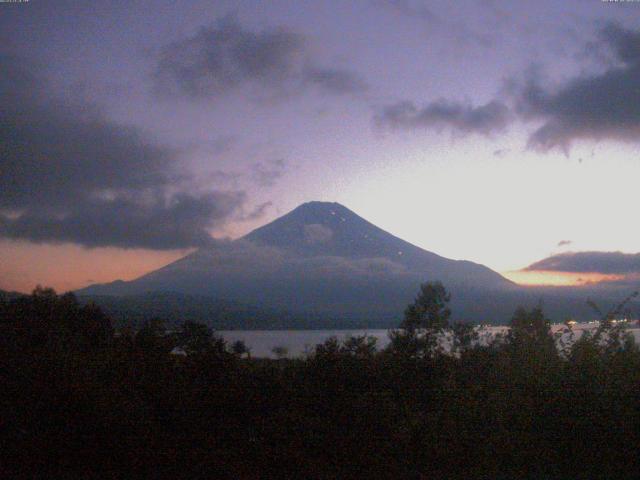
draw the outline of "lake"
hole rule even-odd
[[[253,357],[259,357],[276,358],[272,350],[276,347],[282,347],[286,349],[288,357],[295,357],[304,355],[312,351],[317,344],[322,343],[327,339],[334,336],[341,340],[353,336],[367,335],[376,337],[378,349],[383,348],[389,343],[388,330],[384,329],[372,329],[368,330],[257,330],[253,331],[240,330],[220,331],[216,332],[230,343],[241,339],[249,348]],[[479,333],[480,343],[485,344],[489,341],[498,333],[505,333],[509,328],[502,326],[482,327]],[[579,338],[584,331],[597,328],[597,321],[574,325],[575,339]],[[640,344],[640,328],[635,327],[628,330],[634,335],[636,342]],[[552,332],[559,332],[566,327],[562,324],[552,325]],[[445,338],[442,345],[446,348],[449,343]],[[569,336],[565,334],[560,338],[567,340]]]

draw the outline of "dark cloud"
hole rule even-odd
[[[530,271],[550,271],[580,273],[589,273],[618,274],[622,275],[640,273],[640,254],[627,254],[619,252],[572,252],[552,256],[537,262],[524,269]]]
[[[252,170],[251,175],[257,184],[264,187],[269,187],[274,185],[286,172],[286,163],[284,159],[274,159],[255,163]]]
[[[309,86],[317,86],[323,91],[336,94],[353,93],[366,89],[366,84],[356,74],[346,70],[317,66],[309,54],[304,36],[283,28],[254,32],[243,28],[235,17],[227,16],[207,27],[203,27],[194,35],[171,43],[162,48],[154,75],[156,92],[164,96],[178,95],[193,99],[211,98],[244,85],[256,86],[279,95],[286,95],[300,91]]]
[[[354,73],[343,69],[329,68],[311,67],[304,70],[304,80],[309,84],[314,85],[326,92],[336,94],[357,94],[366,91],[368,88],[366,82]]]
[[[616,62],[601,74],[585,75],[573,79],[556,89],[546,87],[534,76],[530,77],[520,94],[518,110],[525,118],[542,120],[542,125],[529,137],[529,148],[544,152],[556,147],[568,152],[573,141],[580,139],[589,139],[593,140],[612,139],[636,142],[640,133],[640,39],[640,33],[624,29],[612,23],[600,32],[601,39],[613,52],[616,57]]]
[[[13,219],[0,216],[0,234],[8,238],[25,239],[36,242],[71,242],[90,247],[108,246],[123,247],[141,247],[155,249],[171,249],[207,245],[213,242],[206,228],[228,218],[245,198],[239,193],[213,193],[197,196],[180,193],[165,199],[154,199],[151,203],[135,198],[98,199],[65,209],[63,214],[59,216],[47,209],[30,209]]]
[[[493,101],[481,106],[475,107],[469,105],[442,100],[438,100],[420,108],[410,102],[402,102],[385,107],[376,117],[376,123],[394,128],[411,129],[434,129],[439,130],[447,128],[462,134],[474,133],[488,135],[504,130],[509,122],[509,109],[501,102]]]
[[[155,74],[157,90],[163,93],[174,94],[182,94],[192,98],[209,97],[233,89],[246,82],[255,81],[279,87],[291,80],[298,62],[304,51],[304,39],[299,35],[281,28],[273,31],[252,32],[243,29],[233,17],[225,17],[209,27],[203,27],[193,36],[166,45],[161,51]]]
[[[528,148],[543,152],[558,148],[568,154],[572,143],[580,139],[601,140],[608,139],[637,142],[640,134],[640,31],[632,31],[611,23],[599,31],[600,43],[609,49],[614,59],[605,63],[602,73],[578,76],[555,88],[547,85],[535,68],[530,70],[523,85],[518,86],[513,83],[505,90],[516,91],[515,99],[495,100],[479,107],[443,100],[435,101],[421,108],[410,102],[403,102],[385,107],[375,118],[379,124],[405,129],[449,129],[463,134],[474,133],[489,135],[504,130],[512,118],[507,104],[511,105],[516,114],[523,120],[542,122],[528,138]],[[503,150],[495,150],[494,155],[499,156],[503,154]]]
[[[622,28],[619,24],[607,24],[601,31],[600,35],[611,47],[622,62],[629,64],[638,64],[640,61],[640,31],[634,31]]]
[[[472,48],[477,47],[490,48],[494,47],[498,39],[497,32],[510,22],[510,15],[505,11],[490,4],[481,5],[483,13],[481,21],[484,30],[478,30],[465,21],[458,20],[455,15],[438,15],[432,3],[425,0],[370,0],[373,5],[379,7],[385,11],[413,22],[418,22],[424,26],[425,34],[431,38],[444,35],[449,39],[448,46],[453,47],[459,54],[461,48]]]
[[[563,240],[559,242],[558,242],[557,246],[560,247],[568,246],[572,244],[573,242],[570,240]]]
[[[46,81],[38,77],[36,69],[14,57],[0,56],[0,96],[3,106],[0,112],[0,204],[0,236],[43,242],[72,242],[91,247],[112,245],[121,247],[178,248],[207,244],[210,239],[207,229],[223,222],[245,201],[242,192],[194,192],[188,176],[180,172],[175,152],[152,142],[135,128],[115,123],[104,117],[98,110],[83,103],[63,102],[47,96],[50,90]]]

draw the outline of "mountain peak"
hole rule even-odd
[[[332,202],[312,200],[301,204],[293,210],[315,208],[319,209],[342,208],[347,209],[344,206],[336,202]]]
[[[307,217],[332,215],[353,216],[357,216],[356,214],[346,207],[339,203],[335,202],[313,201],[309,201],[300,205],[286,215],[302,216]]]
[[[507,280],[483,266],[463,261],[450,260],[420,248],[395,236],[371,223],[339,203],[312,201],[300,205],[290,212],[268,224],[258,228],[246,235],[243,239],[260,246],[274,247],[301,257],[336,257],[352,259],[386,259],[411,271],[418,272],[442,272],[437,276],[444,281],[453,278],[465,278],[470,279],[475,275],[486,276],[498,283],[509,283]]]
[[[388,234],[337,202],[327,202],[313,201],[302,204],[280,218],[249,233],[244,239],[260,245],[282,248],[304,255],[326,255],[353,256],[354,247],[362,245],[362,240],[366,244],[368,240]]]

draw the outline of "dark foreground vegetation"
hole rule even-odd
[[[510,334],[482,348],[473,342],[474,331],[464,325],[449,325],[448,296],[440,284],[426,284],[406,311],[402,330],[392,332],[392,343],[383,351],[377,351],[373,338],[329,339],[305,359],[253,360],[243,344],[228,345],[203,325],[189,322],[168,333],[160,321],[149,321],[138,331],[113,330],[110,321],[96,306],[81,306],[72,295],[57,296],[52,290],[38,289],[31,296],[0,301],[0,466],[3,478],[122,478],[302,479],[537,478],[635,478],[638,471],[640,414],[640,351],[606,316],[597,332],[558,352],[541,309],[515,312]],[[455,334],[453,352],[442,352],[435,337],[447,328]]]

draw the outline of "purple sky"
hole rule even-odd
[[[0,176],[0,288],[26,290],[41,282],[63,290],[118,278],[132,278],[210,242],[209,237],[239,236],[309,200],[337,201],[386,230],[421,247],[451,258],[474,260],[506,274],[549,256],[570,251],[638,252],[640,234],[637,222],[637,183],[640,176],[640,3],[590,0],[525,2],[376,0],[356,2],[306,1],[189,1],[44,2],[32,0],[21,4],[0,4],[0,91],[4,108]]]

